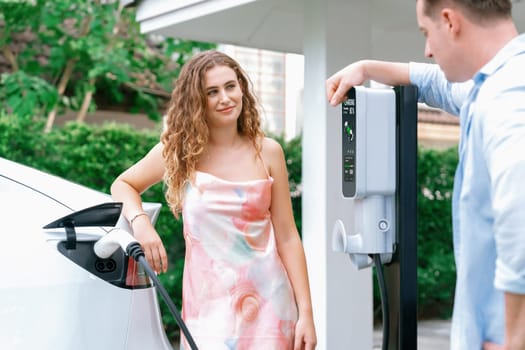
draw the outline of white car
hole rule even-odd
[[[131,350],[135,349],[162,350],[172,349],[163,328],[156,291],[142,269],[120,249],[106,259],[98,258],[93,251],[93,245],[112,228],[116,226],[129,230],[127,223],[120,215],[121,204],[113,202],[108,195],[2,158],[0,158],[0,266],[0,349],[13,350],[51,349],[56,350]],[[159,203],[146,203],[145,210],[155,222],[160,209]]]

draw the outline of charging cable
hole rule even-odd
[[[383,269],[380,257],[380,254],[374,254],[373,256],[374,264],[376,268],[376,273],[380,291],[382,308],[382,314],[383,324],[382,322],[383,329],[382,346],[382,350],[388,350],[389,336],[390,327],[389,320],[389,306],[385,280],[383,272]]]
[[[152,268],[147,262],[145,258],[145,255],[139,242],[128,232],[119,228],[115,228],[96,242],[94,246],[94,251],[97,256],[103,259],[109,258],[119,247],[123,249],[126,254],[142,265],[145,271],[151,279],[174,317],[178,326],[179,326],[192,350],[198,350],[194,340],[175,305],[171,299]]]

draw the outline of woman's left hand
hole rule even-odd
[[[294,350],[314,350],[316,346],[317,342],[316,334],[313,319],[312,317],[301,317],[297,320],[295,331]]]

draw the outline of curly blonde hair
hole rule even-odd
[[[226,54],[213,50],[202,52],[194,56],[184,65],[176,82],[171,98],[168,109],[165,129],[160,137],[163,145],[163,155],[166,165],[164,180],[166,187],[166,198],[172,212],[177,218],[182,209],[186,182],[194,179],[197,163],[205,150],[209,136],[209,129],[206,116],[207,96],[205,90],[205,75],[207,71],[216,66],[227,66],[235,72],[243,93],[242,100],[242,109],[237,122],[237,129],[239,133],[252,141],[257,153],[261,151],[261,141],[264,136],[262,129],[257,100],[252,90],[252,84],[247,75],[237,62]]]

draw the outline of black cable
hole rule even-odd
[[[194,340],[186,325],[182,319],[175,305],[162,285],[156,274],[147,262],[145,258],[143,250],[138,242],[133,242],[126,248],[128,255],[141,264],[150,278],[152,279],[154,284],[170,310],[176,321],[176,322],[182,331],[192,350],[198,350]]]
[[[390,327],[389,322],[389,309],[388,298],[381,260],[380,259],[380,254],[374,254],[373,258],[376,269],[377,278],[379,286],[381,296],[383,327],[382,350],[388,350],[389,334]]]

